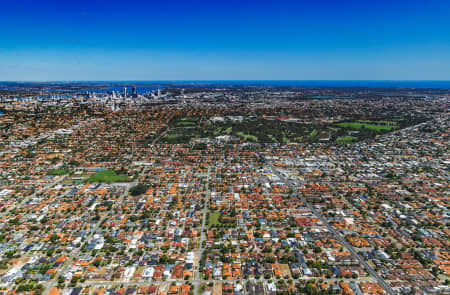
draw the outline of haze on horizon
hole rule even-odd
[[[98,1],[93,2],[82,0],[77,2],[16,0],[3,3],[0,15],[0,81],[115,80],[450,80],[450,2],[445,0],[409,1],[325,1],[242,1],[230,0],[225,2],[203,1]]]

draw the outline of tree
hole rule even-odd
[[[60,283],[60,285],[63,284],[65,282],[65,278],[63,276],[59,276],[57,281],[59,285]]]
[[[20,224],[20,220],[19,218],[16,218],[9,220],[9,224],[14,225],[18,225]]]
[[[309,282],[306,286],[306,294],[313,295],[318,293],[318,291],[316,287],[314,287],[314,285],[310,283]]]
[[[130,194],[133,196],[137,196],[142,194],[146,192],[147,188],[145,184],[140,183],[130,189]]]

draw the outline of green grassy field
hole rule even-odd
[[[221,223],[219,222],[219,218],[221,213],[219,212],[210,212],[209,215],[209,224],[210,228],[212,226],[220,225]]]
[[[193,126],[197,125],[193,122],[189,121],[180,121],[182,122],[178,122],[177,121],[176,126]]]
[[[116,174],[113,170],[103,170],[97,172],[89,177],[86,181],[89,182],[104,182],[108,183],[117,182],[128,182],[129,180],[128,176],[124,175],[120,175]]]
[[[221,128],[223,127],[219,127],[217,128],[213,131],[213,135],[216,136],[226,134],[228,134],[232,132],[232,127],[229,127],[225,129]]]
[[[176,134],[170,134],[166,136],[164,136],[168,139],[174,139],[178,137],[180,135]]]
[[[392,121],[380,121],[362,120],[358,120],[359,123],[371,124],[378,125],[382,125],[393,126],[398,125],[398,122],[395,122],[395,121],[393,118]]]
[[[314,137],[317,136],[318,132],[315,128],[310,134],[310,137]]]
[[[353,122],[343,122],[338,124],[339,127],[349,128],[356,129],[360,129],[365,128],[370,130],[374,130],[378,132],[381,131],[389,131],[395,128],[394,126],[381,125],[369,124]]]
[[[273,142],[278,142],[278,141],[274,136],[270,134],[270,135],[267,136],[271,139],[272,139]]]
[[[242,132],[237,132],[236,134],[240,137],[244,138],[245,140],[249,139],[249,140],[257,142],[258,140],[259,139],[255,136],[247,134],[245,134]]]
[[[336,140],[336,142],[341,143],[345,143],[357,141],[359,139],[356,137],[350,136],[347,136],[339,138]]]
[[[180,121],[191,122],[197,122],[199,121],[199,117],[184,117],[180,119]]]
[[[50,175],[64,175],[69,173],[69,169],[65,168],[61,168],[63,169],[52,169],[48,170],[47,174]]]

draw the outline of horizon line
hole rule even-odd
[[[307,82],[314,81],[345,82],[450,82],[450,80],[419,79],[408,80],[396,79],[394,80],[390,79],[386,80],[382,79],[318,79],[214,79],[210,80],[204,79],[195,79],[191,80],[187,79],[161,80],[141,80],[126,79],[122,80],[0,80],[0,83],[51,83],[74,82],[217,82],[256,82],[254,81],[263,82],[294,82],[303,81]]]

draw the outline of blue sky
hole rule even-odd
[[[450,80],[450,0],[430,0],[326,1],[322,0],[296,1],[233,0],[219,1],[210,0],[160,1],[87,1],[3,0],[0,9],[0,80],[31,80],[35,81],[76,80],[212,80],[216,79],[273,80]]]

